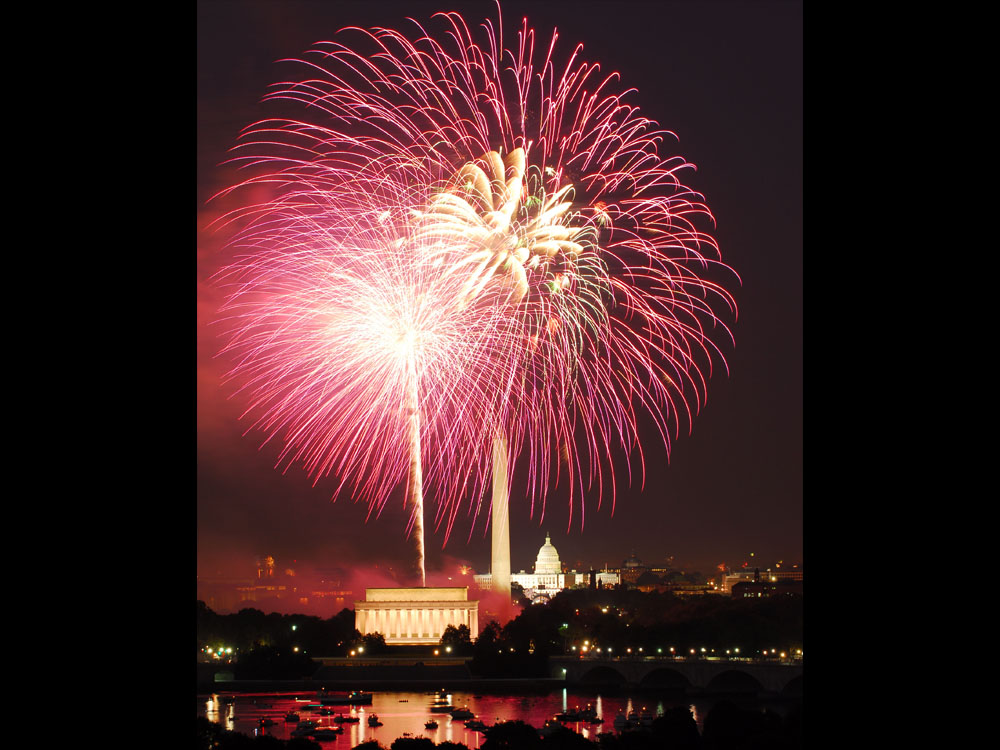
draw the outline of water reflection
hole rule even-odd
[[[313,721],[317,728],[343,728],[343,733],[331,739],[318,740],[325,749],[344,750],[371,739],[377,740],[387,747],[397,738],[407,736],[431,738],[436,744],[445,741],[462,743],[471,748],[480,748],[484,739],[483,733],[467,726],[465,719],[454,719],[447,713],[430,711],[436,694],[412,691],[379,691],[374,693],[371,706],[336,706],[322,714],[313,693],[250,693],[224,694],[198,697],[198,714],[229,729],[251,736],[264,734],[287,740],[300,723],[286,720],[288,713],[298,713],[302,722]],[[627,716],[633,711],[659,717],[672,707],[685,706],[691,710],[700,732],[704,715],[712,704],[678,697],[638,696],[576,692],[564,688],[550,693],[526,694],[490,694],[455,692],[446,695],[448,703],[457,708],[466,707],[487,726],[506,721],[522,720],[539,729],[556,714],[591,707],[603,722],[592,724],[585,720],[563,722],[566,726],[594,742],[602,732],[615,732],[614,719],[620,714]],[[338,715],[357,717],[357,723],[337,723]],[[383,725],[370,727],[367,719],[375,713]],[[424,725],[432,717],[438,722],[437,729],[428,729]]]

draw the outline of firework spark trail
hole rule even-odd
[[[660,157],[661,144],[672,134],[641,114],[613,74],[580,59],[580,44],[560,62],[556,34],[542,46],[524,19],[513,48],[505,47],[498,20],[481,24],[481,45],[458,13],[437,14],[435,34],[414,21],[415,33],[350,27],[294,61],[301,75],[275,85],[266,101],[309,115],[262,120],[244,131],[234,160],[257,172],[233,189],[271,182],[280,196],[268,204],[246,207],[231,218],[248,222],[239,237],[250,257],[226,273],[235,284],[232,352],[242,357],[234,369],[250,396],[255,427],[284,440],[281,463],[302,462],[312,476],[355,477],[357,496],[378,512],[407,471],[418,443],[425,482],[437,500],[435,524],[448,534],[465,500],[478,517],[496,439],[507,441],[511,467],[520,455],[527,465],[530,508],[544,518],[546,491],[566,473],[572,524],[575,501],[593,486],[615,493],[610,448],[618,446],[645,470],[638,424],[643,412],[651,416],[666,449],[704,402],[713,359],[726,363],[710,332],[732,337],[715,311],[737,312],[731,294],[705,272],[729,272],[711,235],[700,227],[715,221],[701,196],[683,185],[678,175],[692,166],[680,157]],[[420,346],[398,346],[401,329],[413,333]],[[419,400],[416,412],[403,403],[406,393]]]
[[[316,481],[333,473],[369,502],[370,514],[381,512],[387,498],[404,477],[408,477],[406,503],[412,508],[410,529],[417,543],[421,584],[425,579],[423,556],[423,487],[438,487],[443,497],[460,495],[466,483],[482,485],[485,463],[467,463],[456,446],[488,448],[492,434],[487,416],[495,412],[505,376],[493,353],[497,338],[490,305],[478,310],[458,306],[464,279],[439,273],[440,261],[413,242],[412,191],[388,174],[358,185],[304,196],[298,190],[251,213],[251,222],[238,236],[246,254],[224,271],[221,278],[235,287],[226,314],[233,335],[227,349],[239,357],[232,373],[242,382],[237,395],[246,394],[254,420],[249,429],[259,429],[284,442],[277,461],[286,468],[300,461]]]

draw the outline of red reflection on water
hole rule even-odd
[[[431,713],[431,707],[435,694],[422,692],[380,691],[373,693],[372,706],[336,707],[326,716],[308,706],[316,704],[315,695],[308,693],[237,693],[232,704],[223,702],[232,694],[199,695],[199,714],[232,730],[251,736],[267,734],[286,741],[300,724],[284,719],[291,712],[298,713],[301,720],[315,721],[317,729],[342,726],[334,720],[338,713],[358,717],[358,724],[343,723],[344,732],[335,738],[318,740],[324,747],[333,750],[352,747],[367,740],[376,739],[387,747],[396,739],[403,736],[428,737],[436,743],[447,741],[462,743],[473,749],[481,747],[484,737],[483,733],[466,727],[466,720],[453,719],[448,713]],[[450,703],[457,708],[466,707],[475,714],[475,718],[490,726],[497,722],[519,720],[540,728],[557,713],[592,706],[604,723],[566,722],[565,726],[595,742],[599,733],[614,731],[613,722],[618,712],[644,711],[656,716],[675,706],[685,705],[693,711],[700,730],[702,714],[694,705],[682,698],[671,700],[645,696],[634,698],[622,695],[606,696],[562,690],[555,690],[546,694],[502,695],[456,691],[447,695]],[[383,726],[368,726],[368,717],[376,713]],[[423,725],[432,718],[438,722],[437,729],[428,729]],[[261,726],[261,719],[274,723],[268,726]]]

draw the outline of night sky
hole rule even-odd
[[[541,520],[513,495],[511,505],[511,567],[529,571],[547,531],[565,563],[615,567],[632,552],[648,563],[662,563],[671,555],[683,569],[711,573],[720,562],[738,567],[744,560],[803,562],[802,403],[802,12],[799,2],[504,2],[505,37],[512,36],[525,14],[542,44],[557,26],[563,53],[582,41],[584,58],[621,73],[621,85],[639,90],[629,100],[679,139],[661,146],[660,155],[680,154],[698,166],[683,181],[703,194],[715,217],[722,259],[740,274],[742,285],[726,281],[740,306],[732,343],[718,337],[731,371],[717,366],[708,387],[708,404],[674,443],[668,466],[664,450],[654,444],[647,453],[646,488],[620,486],[615,510],[589,502],[582,532],[576,514],[569,530],[567,504],[554,497]],[[255,554],[272,554],[280,566],[407,567],[412,559],[401,502],[365,524],[367,507],[343,498],[331,504],[332,480],[315,486],[298,466],[283,475],[273,468],[277,450],[237,420],[241,407],[220,380],[227,362],[214,357],[222,343],[210,321],[223,298],[207,279],[222,261],[221,238],[202,230],[221,208],[205,201],[234,177],[221,166],[240,129],[267,114],[258,101],[285,70],[274,61],[295,56],[347,25],[407,28],[406,15],[425,21],[437,10],[461,10],[471,29],[481,17],[495,18],[494,2],[199,2],[197,53],[199,283],[198,296],[197,548],[199,576],[250,575]],[[481,520],[460,519],[445,549],[429,522],[427,540],[429,584],[439,569],[449,574],[463,561],[482,573],[489,569],[489,531]]]

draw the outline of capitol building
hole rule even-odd
[[[511,582],[519,584],[525,590],[525,596],[533,601],[545,600],[562,589],[584,586],[588,585],[588,574],[584,571],[579,572],[575,570],[564,572],[557,550],[551,542],[550,535],[546,534],[545,542],[539,550],[534,566],[534,573],[528,573],[524,570],[510,575]],[[492,574],[477,574],[473,578],[479,589],[492,589]],[[605,586],[619,581],[607,579],[608,575],[617,579],[617,574],[600,573],[598,577]]]

